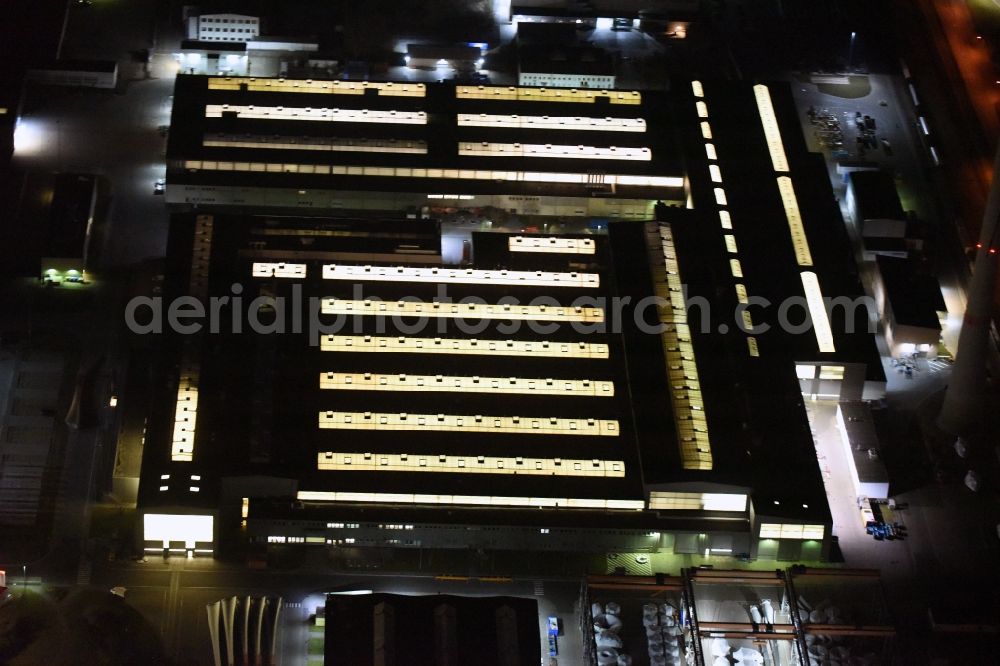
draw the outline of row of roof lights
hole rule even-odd
[[[298,263],[270,262],[254,262],[252,266],[252,276],[262,278],[270,277],[292,279],[305,279],[307,272],[307,265]]]
[[[594,273],[493,270],[431,268],[328,264],[323,266],[323,278],[327,280],[422,283],[522,285],[533,286],[596,288],[600,286],[600,276]]]
[[[462,156],[509,157],[539,157],[573,159],[599,159],[637,161],[651,161],[651,150],[647,147],[601,147],[581,145],[528,144],[516,143],[501,143],[484,141],[480,143],[460,143],[458,153]]]
[[[420,140],[372,139],[356,139],[311,137],[305,138],[282,136],[273,137],[267,136],[236,136],[214,135],[203,139],[203,147],[263,149],[272,150],[302,150],[340,152],[367,152],[397,154],[427,154],[426,142]]]
[[[601,420],[590,418],[543,418],[535,417],[439,414],[410,414],[406,413],[325,411],[319,413],[319,428],[324,429],[417,431],[441,431],[549,435],[619,436],[619,425],[617,420]]]
[[[497,127],[527,129],[538,129],[588,131],[646,132],[646,121],[641,118],[630,118],[562,116],[546,116],[487,114],[483,113],[477,114],[459,113],[457,117],[457,126],[482,127]]]
[[[600,323],[605,320],[604,309],[575,306],[561,306],[430,302],[361,300],[326,298],[321,302],[321,313],[326,314],[434,317],[449,318],[551,321]]]
[[[640,500],[603,499],[597,498],[570,498],[511,496],[451,495],[394,493],[310,491],[298,491],[297,499],[304,502],[333,502],[456,505],[550,508],[560,508],[600,510],[641,510],[645,508],[645,502]]]
[[[553,236],[549,237],[531,236],[513,236],[508,238],[508,251],[513,252],[543,253],[585,254],[590,255],[595,254],[595,243],[593,239],[585,238],[573,238]]]
[[[505,394],[528,394],[609,397],[614,395],[614,382],[582,379],[525,378],[509,377],[425,375],[326,372],[320,375],[320,389],[357,390],[494,393]]]
[[[219,104],[206,104],[205,111],[205,118],[222,118],[224,113],[234,113],[238,118],[251,119],[303,120],[312,121],[343,122],[391,124],[418,124],[423,125],[427,123],[427,113],[422,111],[410,111],[353,109],[241,105]]]
[[[380,471],[391,472],[474,473],[520,475],[587,477],[625,477],[625,462],[620,460],[507,457],[381,453],[319,452],[318,457],[318,469],[322,471]]]
[[[532,341],[447,338],[431,338],[327,335],[320,338],[321,351],[338,352],[408,353],[537,357],[584,359],[609,359],[609,345],[580,342]]]
[[[411,178],[425,178],[467,180],[546,183],[576,185],[593,185],[593,173],[453,169],[333,165],[286,163],[200,160],[184,160],[184,168],[191,170],[226,171],[268,173],[286,173]],[[684,185],[684,179],[680,177],[635,175],[627,174],[601,174],[601,183],[608,185],[646,187],[679,188]]]
[[[582,103],[591,103],[599,99],[606,99],[612,104],[639,105],[642,101],[641,93],[637,91],[615,91],[590,89],[562,88],[499,86],[480,86],[456,86],[456,95],[457,99],[479,99]]]
[[[363,95],[368,90],[378,90],[380,96],[422,97],[426,96],[426,86],[422,83],[407,83],[325,80],[300,79],[241,77],[209,77],[208,82],[208,90],[240,90],[243,85],[251,92],[286,92],[297,93]]]

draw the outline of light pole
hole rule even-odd
[[[22,575],[23,581],[22,596],[25,596],[27,591],[27,576],[26,571],[27,565],[22,563]]]
[[[848,75],[851,72],[853,57],[854,48],[857,34],[856,31],[852,31],[851,36],[849,49],[847,63],[847,71]]]

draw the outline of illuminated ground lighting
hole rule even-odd
[[[304,502],[334,502],[453,505],[524,507],[547,508],[566,508],[608,510],[643,510],[646,503],[642,500],[536,497],[456,495],[356,492],[297,491],[297,499]]]
[[[275,150],[290,150],[344,152],[360,152],[402,154],[427,154],[426,142],[418,140],[375,139],[359,138],[355,139],[341,138],[274,136],[238,136],[212,135],[205,138],[201,144],[205,147],[240,148]]]
[[[807,300],[807,304],[820,352],[836,352],[832,331],[817,275],[812,272],[802,272],[800,276]]]
[[[326,314],[425,317],[446,318],[551,321],[597,323],[605,322],[604,309],[576,306],[562,306],[462,303],[445,303],[431,302],[360,300],[324,298],[321,305],[321,313]]]
[[[513,236],[508,239],[508,249],[512,252],[547,253],[582,254],[595,255],[595,241],[587,238],[582,239],[561,237],[521,236]]]
[[[533,182],[578,185],[593,185],[593,173],[515,171],[394,167],[362,166],[204,160],[185,160],[183,169],[234,172],[279,173],[415,178],[518,182]],[[680,177],[631,175],[625,174],[601,174],[599,182],[609,185],[647,187],[682,188],[685,180]]]
[[[572,418],[472,415],[391,413],[381,412],[350,412],[324,411],[319,413],[319,427],[323,429],[356,430],[473,432],[508,434],[602,436],[617,437],[619,433],[618,421],[587,418]]]
[[[647,147],[600,147],[584,145],[567,145],[479,142],[459,142],[458,154],[462,156],[497,157],[520,157],[578,159],[593,159],[639,161],[651,161],[651,150]]]
[[[295,263],[282,263],[254,262],[252,268],[252,276],[265,278],[270,277],[294,279],[301,279],[306,277],[307,271],[307,265]]]
[[[457,126],[483,127],[498,127],[522,129],[532,129],[590,131],[644,132],[647,128],[646,121],[641,118],[630,118],[562,116],[548,116],[484,114],[471,114],[461,113],[457,115]]]
[[[320,375],[320,389],[348,390],[404,391],[522,394],[610,397],[614,395],[614,382],[570,379],[462,376],[326,372]]]
[[[293,93],[362,95],[368,90],[378,90],[379,96],[422,97],[426,96],[426,86],[422,83],[407,83],[325,80],[300,79],[241,77],[209,77],[208,82],[208,90],[240,90],[244,84],[248,92],[270,92]]]
[[[754,92],[760,117],[774,170],[778,172],[789,172],[789,166],[784,149],[780,131],[768,87],[764,84],[754,85]]]
[[[781,196],[797,262],[799,266],[812,266],[813,262],[807,237],[804,228],[794,189],[791,178],[785,176],[777,177],[779,192]]]
[[[596,288],[600,286],[600,276],[592,273],[494,270],[427,268],[392,266],[326,264],[323,268],[323,278],[329,280],[385,282],[465,284],[486,285],[485,284],[559,287]]]
[[[667,300],[669,305],[658,308],[660,322],[665,325],[661,338],[663,346],[670,394],[682,464],[685,469],[712,470],[713,460],[698,370],[687,315],[684,291],[670,225],[661,225],[657,234],[651,234],[649,241],[650,264],[654,272],[654,288],[658,296]]]
[[[289,120],[391,124],[418,124],[423,125],[427,123],[427,113],[420,111],[415,112],[390,110],[386,111],[362,109],[340,109],[301,107],[213,104],[208,104],[205,108],[205,118],[222,118],[224,113],[231,113],[240,119]]]
[[[362,471],[496,474],[519,475],[587,477],[625,477],[625,461],[617,460],[509,457],[380,453],[370,452],[319,452],[318,457],[318,469],[322,471]]]
[[[338,352],[402,353],[505,356],[547,358],[596,359],[609,359],[609,345],[577,342],[530,341],[467,339],[363,336],[325,335],[320,338],[321,351]]]
[[[498,86],[480,86],[456,86],[456,95],[458,99],[507,100],[555,102],[592,103],[599,99],[606,99],[612,104],[641,105],[642,97],[638,91],[625,91],[565,88]]]

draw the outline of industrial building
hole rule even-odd
[[[180,76],[168,151],[167,200],[174,206],[164,298],[191,296],[217,310],[211,326],[167,336],[160,395],[148,420],[140,493],[144,549],[209,554],[236,542],[327,547],[518,549],[739,554],[783,560],[823,560],[830,546],[831,518],[802,400],[859,400],[881,397],[885,382],[858,284],[850,249],[820,157],[807,152],[786,86],[682,81],[666,92]],[[486,231],[472,234],[461,266],[442,256],[442,232],[456,214],[540,228],[555,221],[608,232],[548,234]]]

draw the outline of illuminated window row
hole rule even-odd
[[[525,129],[535,129],[591,131],[645,132],[647,127],[644,118],[634,118],[547,116],[484,114],[472,114],[460,113],[457,117],[457,126],[490,127],[499,127]]]
[[[660,322],[666,326],[661,336],[667,367],[668,382],[683,467],[687,469],[711,470],[713,463],[707,421],[687,315],[684,291],[670,225],[660,225],[658,238],[654,237],[649,248],[654,275],[654,286],[658,295],[668,300],[668,304],[658,308]]]
[[[591,255],[595,253],[595,243],[593,239],[584,238],[551,237],[531,236],[514,236],[509,238],[508,245],[509,251],[514,252],[585,254]]]
[[[297,499],[304,502],[390,503],[397,504],[424,504],[447,505],[522,507],[547,508],[569,508],[597,510],[643,510],[646,504],[641,500],[535,497],[454,495],[387,493],[357,492],[297,491]]]
[[[651,150],[646,147],[602,147],[579,145],[532,144],[483,142],[479,143],[463,143],[459,143],[459,156],[505,157],[532,157],[578,159],[599,159],[641,161],[651,161]]]
[[[252,273],[253,277],[299,278],[297,279],[305,278],[307,273],[307,268],[306,264],[292,263],[281,263],[253,262]]]
[[[742,512],[747,510],[747,494],[729,493],[700,493],[651,491],[648,508],[654,510],[682,510]]]
[[[612,104],[623,104],[636,105],[641,104],[642,98],[638,91],[615,91],[588,89],[544,88],[546,87],[480,86],[456,86],[456,97],[460,99],[483,99],[558,102],[591,103],[599,99],[607,99]]]
[[[609,359],[609,345],[576,342],[529,341],[399,337],[355,336],[326,335],[321,338],[321,350],[335,352],[414,353],[535,357],[585,359]]]
[[[605,321],[604,312],[602,308],[586,308],[578,306],[562,306],[462,303],[445,303],[431,302],[360,300],[324,298],[321,305],[321,313],[327,314],[402,316],[456,318],[579,322],[598,323]]]
[[[760,531],[760,538],[773,539],[821,540],[824,538],[825,529],[823,525],[782,524],[762,523]]]
[[[197,418],[198,398],[198,389],[191,377],[186,376],[182,373],[177,392],[171,454],[171,461],[190,462],[193,458],[194,442]]]
[[[320,375],[320,388],[338,390],[360,390],[491,393],[610,397],[614,395],[614,382],[570,379],[462,376],[325,372]]]
[[[789,172],[789,167],[782,140],[781,135],[769,90],[766,85],[759,84],[754,86],[754,92],[759,113],[774,170],[778,172]]]
[[[241,85],[246,85],[248,91],[255,92],[261,91],[268,92],[326,94],[363,95],[366,90],[378,90],[380,96],[422,97],[426,96],[426,86],[422,83],[406,83],[326,80],[298,79],[242,77],[210,77],[208,81],[208,90],[240,90]]]
[[[285,173],[412,178],[431,178],[517,182],[533,182],[586,185],[593,184],[593,175],[588,173],[508,171],[490,170],[451,169],[394,167],[358,166],[280,163],[244,162],[201,160],[184,160],[184,169],[196,170]],[[650,187],[681,188],[685,181],[680,177],[649,176],[620,174],[601,174],[601,182],[608,185]]]
[[[799,266],[812,266],[813,262],[807,237],[805,232],[792,181],[788,176],[777,177],[778,187],[782,200],[797,262]]]
[[[418,124],[423,125],[427,123],[427,114],[421,110],[416,112],[391,110],[387,111],[360,109],[333,109],[325,108],[268,106],[217,104],[208,104],[205,108],[205,118],[221,118],[224,113],[235,113],[237,118],[250,119],[299,120],[337,122],[405,124]]]
[[[318,469],[322,471],[375,471],[398,472],[467,473],[585,477],[625,477],[625,461],[618,460],[504,457],[379,453],[359,453],[319,452],[318,457]]]
[[[802,272],[800,276],[805,294],[813,328],[820,352],[835,352],[836,350],[828,315],[817,275],[812,272]]]
[[[236,136],[214,135],[203,139],[203,146],[208,147],[290,150],[308,150],[338,152],[362,152],[404,154],[427,154],[426,142],[418,140],[374,139],[358,138],[360,139],[312,137],[305,138],[285,136]]]
[[[327,264],[323,268],[323,278],[329,280],[424,283],[479,284],[596,288],[600,286],[600,278],[598,274],[573,272],[569,273],[530,271],[459,269],[380,266]]]
[[[537,417],[431,414],[386,413],[382,412],[347,412],[325,411],[319,413],[319,428],[324,429],[418,431],[440,431],[548,435],[619,436],[619,425],[617,420],[600,420],[589,418],[541,418]]]

